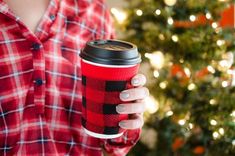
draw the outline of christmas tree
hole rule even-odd
[[[141,68],[141,72],[147,76],[148,80],[147,86],[150,90],[151,96],[147,100],[148,110],[145,114],[145,124],[143,128],[142,136],[139,142],[128,155],[131,156],[196,156],[200,155],[211,156],[235,156],[235,70],[233,66],[235,47],[235,37],[234,28],[228,27],[221,27],[220,20],[222,11],[231,6],[232,1],[226,0],[136,0],[132,1],[126,1],[128,7],[122,12],[112,7],[111,11],[117,20],[118,27],[124,35],[123,39],[135,43],[138,47],[142,55],[143,61]]]

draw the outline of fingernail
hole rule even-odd
[[[119,127],[124,128],[125,128],[127,124],[125,123],[127,122],[119,122]]]
[[[131,95],[126,91],[122,92],[121,91],[120,98],[122,99],[126,99]]]
[[[149,96],[149,91],[150,90],[146,89],[145,96],[149,97],[147,96]]]
[[[125,107],[121,105],[117,105],[119,106],[116,106],[116,111],[119,113],[121,113],[125,111]]]
[[[138,78],[134,78],[133,80],[132,78],[132,84],[134,85],[138,85],[139,83],[139,79]]]

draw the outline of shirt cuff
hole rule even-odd
[[[117,138],[111,139],[102,139],[103,147],[105,151],[108,155],[109,156],[123,156],[127,154],[130,150],[138,141],[140,139],[141,129],[136,129],[134,130],[126,130],[123,134],[123,135]]]

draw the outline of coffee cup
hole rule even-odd
[[[125,130],[119,127],[119,122],[128,119],[128,114],[118,114],[115,107],[119,104],[127,103],[120,100],[119,96],[120,92],[127,89],[132,88],[131,83],[131,78],[138,73],[139,67],[141,61],[141,57],[136,46],[133,44],[128,42],[117,40],[96,40],[87,42],[85,46],[81,51],[80,55],[81,59],[82,87],[82,115],[81,119],[82,125],[84,129],[87,134],[97,138],[101,138],[105,139],[116,138],[121,136]]]

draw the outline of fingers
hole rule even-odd
[[[149,96],[149,90],[145,87],[142,86],[145,85],[146,81],[146,77],[145,76],[141,74],[137,74],[132,78],[131,83],[134,86],[138,88],[134,88],[123,91],[120,94],[120,99],[125,102],[126,101],[135,101],[135,103],[132,103],[120,104],[116,107],[116,111],[120,114],[132,114],[130,118],[130,119],[119,122],[119,126],[124,129],[137,129],[142,127],[144,123],[143,116],[146,106],[144,99]]]
[[[144,123],[143,116],[144,115],[138,114],[133,114],[131,119],[127,120],[122,120],[124,121],[119,122],[119,126],[124,129],[137,129],[142,127]]]
[[[132,103],[120,104],[116,107],[116,111],[120,114],[129,114],[140,113],[144,113],[145,109],[145,103],[143,102],[135,102],[137,103]]]
[[[142,86],[145,85],[146,81],[146,77],[142,74],[138,74],[134,76],[131,81],[131,84],[136,87],[138,86]]]
[[[143,99],[149,96],[149,90],[145,87],[137,87],[139,88],[134,88],[123,91],[120,94],[120,99],[123,101],[131,101],[141,99]]]

